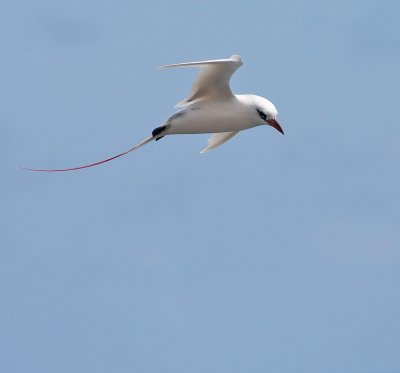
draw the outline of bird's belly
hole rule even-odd
[[[166,123],[170,125],[165,134],[190,134],[213,133],[239,131],[253,127],[246,116],[240,113],[220,112],[219,113],[211,112],[205,109],[186,109],[172,116]]]

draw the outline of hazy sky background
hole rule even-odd
[[[400,180],[399,171],[400,1],[248,1],[192,2],[173,0],[160,2],[59,0],[13,1],[0,4],[0,146],[1,150],[0,321],[0,371],[5,373],[156,372],[389,373],[400,372]],[[203,59],[224,58],[241,53],[244,63],[231,80],[234,92],[260,94],[276,104],[286,136],[265,126],[244,132],[211,154],[199,155],[208,135],[169,137],[109,164],[75,173],[35,174],[18,170],[15,165],[35,167],[69,167],[95,161],[125,150],[140,141],[174,112],[173,106],[186,96],[197,72],[193,69],[157,70],[157,65]]]

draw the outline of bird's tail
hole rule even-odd
[[[24,167],[19,167],[22,169],[30,171],[41,172],[59,172],[74,171],[92,167],[95,166],[108,162],[125,155],[136,150],[152,141],[156,140],[156,136],[150,136],[144,140],[140,143],[126,151],[106,159],[93,163],[81,166],[69,168],[61,169],[36,169]]]

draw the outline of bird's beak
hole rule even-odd
[[[277,130],[281,133],[284,134],[284,132],[280,124],[279,123],[276,119],[269,119],[265,121],[271,126]]]

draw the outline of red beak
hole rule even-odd
[[[277,130],[281,133],[284,134],[284,132],[280,124],[279,123],[276,119],[269,119],[265,121],[271,126]]]

